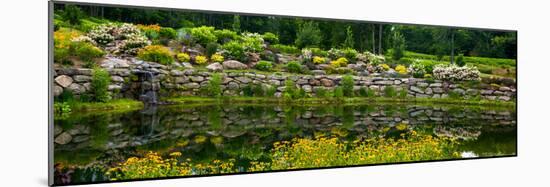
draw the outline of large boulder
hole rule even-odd
[[[86,92],[86,88],[83,86],[79,84],[75,83],[72,84],[66,88],[71,91],[73,92],[71,93],[78,94],[82,94]]]
[[[238,61],[234,60],[226,60],[228,61],[224,61],[223,64],[222,63],[224,69],[246,69],[247,67],[248,66]]]
[[[223,69],[223,65],[222,65],[219,63],[213,63],[211,64],[207,66],[206,65],[206,69],[210,70],[208,71],[217,72],[221,72]]]
[[[55,85],[53,88],[53,90],[54,96],[58,96],[63,92],[63,88],[59,86]]]
[[[56,76],[55,81],[56,83],[65,88],[69,86],[73,83],[73,79],[69,76],[65,75],[61,75],[57,77]]]
[[[69,133],[65,132],[57,136],[54,140],[55,143],[62,145],[67,144],[67,143],[71,142],[72,138],[72,137]]]
[[[128,68],[129,66],[129,61],[123,59],[111,57],[107,57],[102,61],[100,66],[104,68]]]

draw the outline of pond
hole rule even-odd
[[[189,169],[187,174],[167,175],[134,175],[132,179],[171,176],[200,175],[210,174],[325,167],[361,164],[371,164],[481,157],[509,156],[516,155],[516,108],[443,105],[392,104],[303,106],[268,104],[225,104],[194,104],[151,107],[143,110],[124,112],[99,112],[79,114],[75,113],[63,119],[55,119],[55,132],[56,136],[54,158],[56,166],[55,178],[56,184],[74,184],[126,179],[120,175],[116,177],[106,174],[110,172],[128,172],[121,175],[130,176],[130,171],[119,168],[130,164],[143,163],[140,159],[158,156],[162,158],[177,158],[170,161],[194,163],[180,167]],[[395,156],[391,153],[375,158],[377,150],[404,150]],[[222,163],[208,169],[196,169],[202,166],[218,162]],[[345,159],[333,158],[331,154],[339,154],[345,152]],[[282,166],[280,160],[296,162]],[[322,163],[309,163],[308,160],[315,160]],[[349,145],[359,142],[356,147]],[[416,136],[423,137],[412,141]],[[449,144],[441,142],[451,140]],[[351,161],[356,157],[358,162]]]

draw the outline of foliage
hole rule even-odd
[[[145,37],[139,34],[130,34],[132,35],[128,35],[127,37],[122,43],[120,48],[120,52],[127,54],[131,54],[132,55],[137,54],[138,51],[142,48],[150,44],[150,41]]]
[[[475,66],[468,66],[460,67],[455,64],[450,64],[448,65],[436,65],[433,71],[433,74],[434,78],[442,80],[464,81],[465,80],[481,80],[480,75],[480,73]]]
[[[223,53],[227,58],[232,59],[239,60],[243,61],[245,58],[245,50],[243,45],[240,44],[242,43],[235,41],[231,41],[226,43],[222,46],[222,48],[224,51]]]
[[[111,96],[109,92],[108,91],[108,86],[110,85],[111,81],[111,77],[109,73],[105,70],[101,68],[94,68],[92,72],[91,88],[91,92],[93,95],[93,100],[97,102],[107,102],[111,100]]]
[[[191,36],[196,42],[200,44],[205,45],[209,43],[216,42],[218,39],[214,33],[214,27],[202,26],[200,27],[196,27],[191,29],[190,32]]]
[[[198,55],[196,56],[195,57],[195,63],[201,65],[203,65],[207,63],[208,62],[208,58],[206,56]]]
[[[331,97],[330,91],[329,93],[328,90],[323,87],[319,87],[315,89],[316,96],[322,98],[326,98]]]
[[[215,29],[214,34],[218,39],[221,43],[224,43],[233,40],[237,40],[239,38],[239,34],[238,36],[237,32],[226,29],[221,29],[223,30],[216,30]]]
[[[322,39],[321,32],[317,23],[312,21],[308,21],[308,22],[303,23],[300,28],[296,33],[296,36],[295,45],[301,48],[306,47],[313,47],[318,46]]]
[[[136,27],[141,30],[148,39],[156,39],[158,38],[160,34],[159,33],[161,28],[158,24],[154,24],[148,25],[137,24]]]
[[[341,86],[337,86],[334,90],[333,97],[337,99],[342,99],[344,96],[344,91],[342,87]]]
[[[385,57],[383,56],[374,54],[369,52],[366,52],[364,53],[368,60],[372,65],[377,65],[381,63],[385,62]]]
[[[397,65],[395,68],[396,71],[401,74],[406,74],[408,73],[407,68],[403,65]]]
[[[310,49],[306,48],[305,48],[301,50],[303,51],[302,52],[301,59],[302,57],[302,62],[306,63],[310,63],[312,60],[313,54],[312,56],[312,51]]]
[[[353,49],[354,47],[354,41],[353,34],[351,26],[348,26],[346,30],[346,37],[344,41],[343,46],[345,48]]]
[[[230,159],[226,161],[214,160],[210,163],[204,163],[194,164],[190,158],[182,159],[182,161],[178,161],[178,158],[182,156],[181,152],[173,152],[169,154],[170,158],[164,158],[156,152],[148,152],[143,158],[134,157],[128,158],[125,162],[121,163],[107,171],[106,174],[111,180],[146,179],[168,177],[211,174],[232,173],[239,171],[234,166],[235,159]]]
[[[273,66],[272,63],[273,62],[267,61],[262,60],[258,62],[255,66],[256,69],[263,71],[271,71]]]
[[[66,4],[65,8],[62,13],[63,20],[64,20],[71,24],[72,25],[79,25],[81,22],[81,20],[84,16],[84,12],[76,5],[69,5],[71,4],[67,5]]]
[[[54,105],[54,114],[58,116],[62,116],[71,113],[72,110],[70,104],[67,102],[55,102]]]
[[[314,56],[313,59],[313,63],[316,64],[322,64],[326,63],[326,59],[324,57]]]
[[[276,52],[288,54],[300,54],[301,52],[301,50],[294,46],[280,44],[276,44],[274,45],[270,45],[270,48],[274,50],[274,52]]]
[[[330,63],[330,64],[333,68],[346,67],[348,62],[348,61],[345,57],[341,57],[337,59],[338,60],[332,61]]]
[[[240,32],[241,25],[240,22],[240,16],[238,15],[234,15],[233,17],[232,30],[236,32]]]
[[[389,163],[417,161],[446,159],[457,158],[460,156],[456,151],[456,142],[447,138],[439,138],[428,135],[420,135],[414,131],[408,133],[402,134],[401,138],[385,138],[377,137],[364,140],[359,139],[351,142],[341,140],[336,137],[325,137],[321,136],[313,139],[301,138],[295,138],[291,141],[275,142],[271,154],[272,156],[269,162],[254,162],[251,171],[282,170],[290,169],[328,167],[357,165],[364,164]]]
[[[420,63],[416,62],[409,66],[408,71],[414,76],[412,77],[418,78],[422,78],[426,72],[424,65]]]
[[[392,86],[388,86],[384,87],[384,91],[383,89],[384,95],[386,97],[390,97],[388,98],[396,97],[397,95],[397,93],[394,87]]]
[[[344,57],[344,51],[340,49],[335,48],[331,48],[328,52],[328,57],[330,57],[332,59],[338,59],[336,58]]]
[[[208,43],[206,46],[206,50],[205,52],[207,56],[210,56],[216,53],[217,53],[219,46],[219,44],[217,43]]]
[[[358,53],[355,49],[349,48],[345,48],[347,49],[342,50],[343,54],[344,57],[353,62],[354,62],[358,55]]]
[[[172,64],[174,60],[172,52],[166,47],[159,45],[150,45],[138,51],[138,58],[142,60],[148,61],[155,62],[166,65]]]
[[[392,42],[392,59],[396,61],[401,59],[404,55],[405,47],[405,39],[401,33],[397,31],[395,31],[393,35]]]
[[[354,92],[353,88],[355,84],[354,81],[353,77],[349,75],[346,75],[342,77],[341,85],[344,93],[344,96],[348,97],[352,97],[354,96]]]
[[[380,64],[380,68],[381,66],[384,71],[388,71],[390,69],[389,65],[385,64]]]
[[[259,52],[263,51],[263,44],[264,42],[262,36],[256,33],[251,33],[245,32],[244,34],[243,32],[241,39],[242,40],[241,42],[246,52]]]
[[[210,80],[208,82],[207,87],[206,85],[208,95],[210,96],[217,97],[221,97],[222,95],[222,90],[221,86],[223,77],[223,75],[218,73],[216,73],[212,75]]]
[[[269,43],[270,44],[275,44],[279,43],[279,39],[278,36],[270,32],[267,32],[263,34],[262,37],[264,40],[265,41]]]
[[[283,97],[286,99],[292,99],[297,97],[297,95],[298,89],[295,84],[291,79],[287,79],[285,82],[285,88],[283,92]]]
[[[455,63],[459,66],[461,67],[466,65],[465,61],[464,60],[464,56],[463,54],[459,54],[456,59]]]
[[[177,57],[178,61],[183,62],[190,62],[190,58],[191,59],[189,54],[185,53],[179,53],[176,55],[176,59]]]
[[[311,49],[313,55],[315,56],[324,57],[328,57],[329,53],[328,55],[328,52],[323,50],[319,48],[310,48],[310,51]]]
[[[161,28],[160,28],[159,32],[159,36],[163,38],[170,39],[175,39],[177,35],[177,33],[175,29],[168,27],[163,27]]]
[[[224,61],[224,57],[222,55],[218,54],[213,54],[210,58],[212,62],[220,62],[220,63]]]
[[[301,73],[302,71],[302,66],[299,62],[295,61],[290,61],[286,64],[286,68],[288,72],[295,73]]]
[[[71,63],[69,60],[70,55],[71,57],[71,52],[70,48],[71,46],[72,40],[80,35],[81,34],[75,31],[61,30],[59,30],[54,32],[54,62],[58,63],[67,64]]]

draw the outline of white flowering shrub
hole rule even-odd
[[[89,43],[94,45],[98,45],[97,44],[93,39],[88,36],[83,35],[72,39],[71,41],[74,42],[84,42]]]
[[[369,62],[374,65],[377,65],[381,63],[385,62],[385,57],[381,55],[377,55],[369,52],[368,51],[364,53]]]
[[[461,67],[454,64],[446,65],[439,64],[441,65],[436,65],[433,70],[433,74],[434,78],[441,80],[451,80],[455,81],[472,80],[480,80],[480,73],[478,69],[476,67],[472,66],[465,66]]]
[[[312,58],[313,58],[313,54],[311,49],[304,48],[303,50],[302,48],[302,57],[305,62],[311,62]]]
[[[340,49],[332,48],[328,51],[328,53],[330,58],[332,59],[336,59],[344,56],[344,51]]]
[[[109,51],[116,53],[120,53],[129,54],[135,55],[139,49],[151,44],[151,43],[143,33],[139,29],[139,28],[132,24],[126,23],[118,25],[111,23],[95,26],[86,36],[96,43],[102,45],[106,45],[110,43],[114,43],[114,49]]]
[[[102,24],[95,27],[91,30],[90,31],[87,35],[89,37],[99,44],[104,45],[109,43],[115,40],[115,36],[112,34],[115,32],[115,28],[118,27],[114,24],[110,23],[108,24]]]
[[[146,46],[151,44],[151,43],[147,38],[146,36],[133,33],[135,34],[130,34],[126,36],[128,38],[124,40],[123,40],[119,48],[119,52],[127,54],[129,54],[136,55],[139,50],[140,49]]]
[[[409,72],[414,76],[412,77],[418,78],[422,78],[426,73],[425,66],[422,64],[417,62],[413,62],[408,68],[408,72]]]

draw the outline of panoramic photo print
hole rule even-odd
[[[51,22],[53,61],[50,66],[53,107],[52,141],[53,162],[51,168],[54,185],[66,185],[167,178],[371,165],[517,156],[517,32],[502,30],[280,16],[102,5],[54,3]]]

